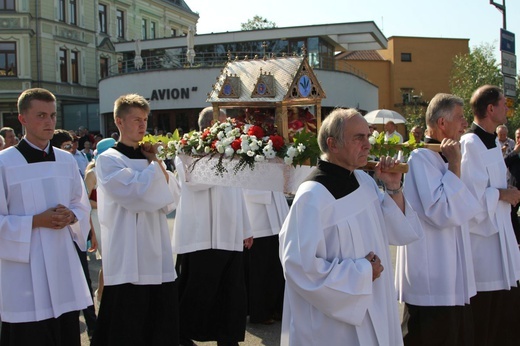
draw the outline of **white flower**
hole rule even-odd
[[[157,148],[157,153],[158,155],[162,155],[164,152],[164,147],[161,145],[160,144]]]
[[[249,157],[253,157],[255,154],[255,152],[250,150],[248,152],[247,150],[247,154]]]
[[[234,150],[231,146],[227,146],[225,149],[225,156],[228,157],[233,155],[234,154]]]
[[[301,143],[299,143],[297,147],[298,152],[300,153],[304,152],[306,148],[305,145],[304,145]]]
[[[288,164],[289,165],[293,163],[293,158],[291,157],[286,156],[284,159],[285,164]]]
[[[252,141],[252,143],[250,145],[250,149],[254,151],[258,150],[259,148],[257,141]]]
[[[176,147],[176,141],[169,141],[167,145],[168,149],[172,150],[173,149]]]
[[[218,132],[217,137],[220,141],[222,138],[224,138],[225,134],[222,132]]]
[[[206,153],[210,153],[211,149],[211,147],[210,146],[206,146],[204,149],[205,154]]]
[[[246,141],[242,140],[241,145],[241,149],[245,152],[249,151],[250,149],[249,143]]]
[[[296,155],[297,151],[297,149],[296,149],[292,146],[288,148],[287,151],[286,155],[291,158],[291,162],[292,160],[292,158]]]
[[[225,152],[225,148],[222,144],[218,143],[216,146],[217,150],[220,154],[223,154]]]
[[[262,155],[256,155],[255,158],[255,162],[261,162],[265,160],[265,157]]]
[[[374,136],[370,136],[368,139],[371,145],[377,144],[376,143],[376,138]]]
[[[262,150],[266,158],[269,159],[274,158],[276,156],[276,152],[272,149],[272,147],[267,146],[262,149]]]

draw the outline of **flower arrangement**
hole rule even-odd
[[[247,167],[254,169],[255,163],[277,158],[283,159],[284,163],[295,166],[307,163],[312,165],[317,163],[318,153],[316,135],[309,132],[302,132],[293,138],[293,143],[286,144],[283,138],[277,134],[266,135],[262,126],[246,124],[242,126],[237,126],[233,119],[229,118],[224,122],[218,122],[202,131],[193,131],[180,137],[174,133],[171,139],[162,143],[168,143],[159,149],[158,158],[163,159],[170,159],[179,154],[183,154],[196,157],[191,168],[193,170],[195,164],[204,158],[218,157],[218,160],[214,168],[217,174],[222,176],[227,170],[222,163],[224,159],[237,160],[233,168],[235,174]],[[145,141],[152,140],[145,138]]]
[[[416,143],[414,136],[410,133],[408,142],[405,144],[399,144],[399,140],[397,137],[393,137],[388,140],[389,141],[385,140],[385,132],[382,131],[377,137],[370,137],[369,140],[372,146],[370,151],[370,155],[377,157],[384,156],[392,156],[396,155],[400,151],[402,151],[404,157],[408,157],[413,150],[424,146],[424,143]]]

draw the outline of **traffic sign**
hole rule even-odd
[[[507,76],[504,76],[504,96],[509,97],[515,98],[516,96],[516,78],[511,77]]]
[[[516,55],[503,51],[501,52],[502,58],[502,73],[505,75],[512,76],[516,76],[517,72],[517,68]]]
[[[515,34],[506,30],[502,29],[501,28],[500,37],[500,50],[503,51],[508,52],[512,54],[515,54]]]

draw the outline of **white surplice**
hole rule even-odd
[[[258,238],[276,235],[278,234],[285,219],[289,211],[289,207],[286,198],[282,192],[272,191],[267,191],[244,189],[243,192],[247,210],[254,238]]]
[[[323,185],[312,181],[304,182],[299,188],[288,216],[280,233],[280,255],[286,280],[281,344],[297,346],[312,345],[399,345],[403,344],[393,278],[393,273],[388,244],[406,244],[418,239],[422,234],[422,229],[415,213],[407,203],[404,215],[390,196],[381,192],[372,178],[362,171],[354,171],[360,186],[347,196],[336,200]],[[372,282],[372,265],[364,258],[371,251],[378,255],[385,269],[380,277]]]
[[[448,165],[439,154],[428,149],[417,149],[411,153],[409,161],[409,172],[405,175],[404,186],[404,193],[407,200],[418,214],[424,231],[424,237],[417,241],[398,248],[396,268],[396,286],[400,300],[413,305],[424,306],[449,306],[469,304],[471,297],[475,295],[476,291],[468,223],[482,208],[466,186],[455,174],[448,170]]]
[[[477,291],[493,291],[507,289],[516,286],[516,281],[520,279],[520,254],[512,226],[510,213],[512,208],[507,202],[499,200],[499,189],[507,189],[507,169],[499,146],[488,150],[477,134],[469,133],[461,137],[462,163],[461,178],[478,201],[483,211],[476,216],[469,224]]]
[[[55,161],[28,164],[24,157],[14,146],[0,152],[0,312],[2,321],[15,323],[39,321],[58,317],[66,312],[82,310],[93,303],[90,295],[76,249],[73,244],[74,240],[82,250],[86,251],[86,239],[90,228],[89,223],[90,207],[83,182],[78,170],[76,161],[70,153],[54,148]],[[44,228],[32,228],[33,216],[59,204],[66,206],[76,215],[79,221],[60,230]]]
[[[190,182],[190,169],[184,165],[180,159],[176,156],[175,165],[181,190],[181,198],[177,209],[172,239],[173,253],[180,254],[209,249],[215,249],[231,251],[243,251],[243,240],[252,236],[250,225],[241,188],[207,185]]]
[[[158,162],[149,163],[147,159],[130,159],[112,147],[99,156],[96,161],[98,217],[100,222],[103,247],[103,272],[105,285],[116,285],[127,283],[138,285],[160,284],[173,281],[177,278],[170,242],[171,242],[167,220],[167,215],[176,208],[179,196],[179,187],[173,174],[167,171],[169,178],[168,183]]]

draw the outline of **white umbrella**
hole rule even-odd
[[[375,110],[368,113],[364,117],[369,124],[386,124],[387,121],[392,121],[396,124],[402,123],[402,124],[406,123],[406,119],[398,113],[392,110],[381,109],[379,110]]]
[[[190,66],[193,65],[195,56],[196,54],[194,48],[194,43],[195,27],[191,25],[190,25],[188,29],[187,36],[187,53],[186,51],[187,60],[190,64]]]

